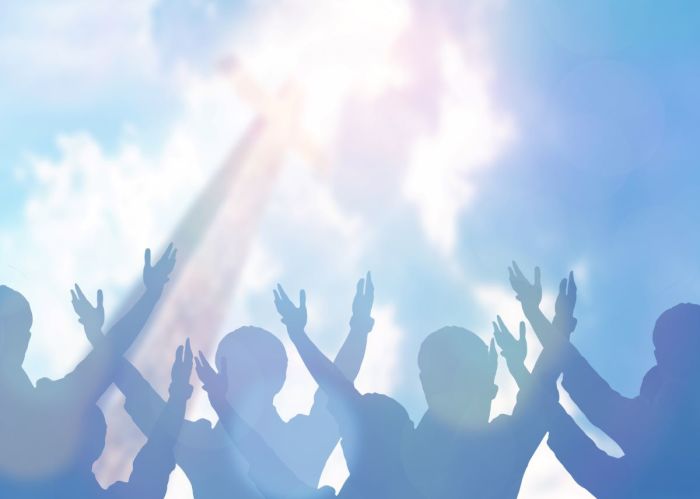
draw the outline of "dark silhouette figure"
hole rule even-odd
[[[532,375],[540,381],[521,387],[512,415],[501,415],[489,422],[492,401],[498,391],[494,382],[497,366],[497,355],[493,340],[489,347],[475,334],[463,328],[449,326],[430,334],[422,344],[418,358],[420,377],[428,408],[416,430],[405,458],[409,477],[424,497],[445,499],[466,497],[495,498],[517,497],[523,476],[529,462],[547,430],[544,409],[556,401],[556,379],[560,372],[554,360],[540,357]]]
[[[82,450],[76,461],[76,468],[62,475],[57,480],[42,484],[40,494],[35,491],[32,497],[41,498],[45,497],[70,499],[79,498],[132,499],[162,499],[166,493],[170,474],[175,467],[174,447],[183,422],[187,401],[191,397],[192,387],[189,382],[193,361],[192,353],[188,340],[184,348],[178,347],[172,369],[168,401],[146,443],[135,458],[132,471],[128,482],[118,482],[103,490],[90,470],[93,464],[103,451],[107,429],[104,417],[99,407],[95,406],[87,416],[84,431],[96,438],[90,446]]]
[[[279,284],[275,294],[275,304],[289,335],[305,365],[320,387],[329,397],[329,409],[337,421],[341,437],[341,444],[350,475],[337,496],[342,498],[363,499],[409,499],[419,497],[410,485],[401,458],[403,448],[413,429],[413,424],[404,408],[389,396],[375,393],[360,395],[349,378],[322,353],[308,337],[305,331],[307,316],[305,291],[300,291],[300,305],[296,308]]]
[[[199,352],[199,357],[195,359],[197,372],[205,390],[208,394],[211,405],[215,410],[224,429],[249,462],[251,467],[251,476],[261,492],[266,499],[322,499],[335,497],[335,492],[332,488],[327,487],[317,490],[301,482],[286,466],[258,433],[241,418],[227,400],[228,384],[229,378],[226,359],[220,360],[220,372],[218,373],[213,369],[202,352]],[[264,470],[273,470],[274,475],[289,485],[288,491],[281,493],[277,490],[267,487],[268,476],[260,473]]]
[[[626,454],[618,460],[600,451],[561,410],[554,414],[548,443],[561,462],[578,482],[598,497],[633,498],[687,498],[700,496],[700,480],[696,468],[697,445],[700,437],[700,399],[696,388],[700,368],[694,358],[700,344],[700,305],[681,304],[664,312],[657,321],[653,335],[657,365],[646,375],[638,397],[629,399],[614,391],[595,371],[568,340],[568,335],[556,335],[567,328],[553,328],[538,308],[541,296],[540,272],[536,268],[534,284],[529,283],[515,263],[510,270],[511,283],[534,330],[545,349],[558,348],[564,374],[563,385],[586,416],[618,443]],[[573,285],[573,274],[568,281]],[[559,290],[566,285],[563,281]]]
[[[93,460],[101,453],[101,432],[104,427],[104,418],[95,403],[112,382],[123,355],[138,335],[156,304],[175,262],[175,251],[171,245],[155,266],[151,265],[150,250],[146,250],[143,276],[146,289],[141,298],[111,329],[73,371],[60,380],[41,379],[33,386],[22,367],[31,334],[33,318],[29,303],[21,294],[5,286],[0,286],[0,400],[4,407],[0,415],[0,497],[58,497],[63,487],[54,487],[50,496],[36,491],[47,491],[50,484],[61,483],[74,477],[90,475]],[[98,292],[98,302],[103,300]]]
[[[229,367],[226,398],[241,420],[253,429],[277,459],[259,459],[252,445],[239,446],[236,439],[231,439],[221,423],[214,425],[205,420],[185,421],[176,448],[176,461],[190,479],[196,499],[228,497],[244,498],[260,498],[262,489],[269,496],[289,497],[302,496],[316,489],[322,470],[339,437],[337,425],[327,408],[327,397],[321,390],[316,393],[313,407],[308,415],[299,415],[284,423],[274,407],[273,399],[283,386],[286,377],[287,357],[282,343],[272,334],[258,327],[246,326],[226,335],[219,344],[215,358],[218,370],[225,361]],[[359,281],[354,301],[349,333],[335,360],[335,365],[349,380],[356,377],[365,352],[367,337],[374,324],[370,316],[373,300],[373,286],[369,275]],[[126,410],[144,434],[148,435],[164,405],[162,398],[129,362],[123,361],[115,383],[126,397]],[[94,323],[85,331],[89,338],[94,338],[101,324]]]

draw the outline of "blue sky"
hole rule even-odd
[[[697,232],[700,171],[696,165],[700,124],[700,5],[690,1],[558,2],[553,0],[412,2],[399,0],[357,3],[357,7],[298,0],[279,2],[90,2],[78,0],[55,5],[52,1],[0,5],[0,207],[1,279],[27,291],[46,312],[42,324],[72,325],[68,300],[61,301],[74,279],[107,289],[108,304],[118,302],[138,273],[139,247],[161,244],[177,218],[261,107],[258,93],[273,95],[290,79],[306,93],[300,124],[323,153],[311,161],[293,151],[287,158],[253,244],[251,257],[224,330],[250,320],[280,333],[269,290],[276,280],[309,290],[309,306],[321,346],[331,351],[342,341],[355,279],[369,267],[374,273],[385,326],[396,334],[376,349],[394,348],[383,369],[381,351],[364,384],[369,389],[390,391],[418,418],[423,405],[414,367],[418,344],[427,333],[445,324],[462,324],[487,337],[489,320],[498,312],[517,318],[517,306],[508,294],[506,266],[515,258],[526,268],[539,264],[551,295],[559,278],[573,267],[580,276],[579,327],[573,340],[610,383],[624,394],[635,395],[644,372],[653,364],[651,333],[656,316],[680,301],[698,302]],[[61,374],[86,346],[74,333],[60,333],[58,339],[36,333],[28,361],[32,377]],[[228,88],[215,63],[232,53],[254,83],[253,96]],[[74,345],[61,360],[51,359],[51,344]],[[307,396],[312,388],[302,373],[289,376]],[[103,260],[121,259],[114,268],[104,268]],[[36,281],[42,272],[52,272],[41,287]],[[390,380],[373,386],[372,378]]]

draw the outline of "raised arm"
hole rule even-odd
[[[169,399],[148,437],[147,441],[134,460],[133,469],[127,484],[115,484],[109,491],[112,498],[125,498],[162,499],[165,495],[170,474],[175,467],[174,449],[183,423],[187,401],[191,397],[192,387],[189,382],[193,363],[193,356],[188,339],[185,346],[178,347],[171,373],[171,382],[169,390]]]
[[[356,291],[352,305],[352,315],[350,321],[350,331],[335,358],[334,364],[348,380],[354,381],[360,369],[366,350],[368,336],[374,325],[374,320],[371,315],[374,298],[374,287],[370,272],[367,272],[366,277],[359,280],[356,287]],[[313,406],[307,416],[301,416],[305,421],[304,426],[308,428],[313,428],[317,431],[326,426],[323,421],[327,418],[327,407],[328,397],[320,387],[315,394]],[[324,462],[335,443],[335,436],[328,435],[327,443],[328,451],[320,451]],[[296,416],[294,423],[299,420],[300,416]]]
[[[548,444],[562,464],[578,484],[586,489],[597,497],[604,497],[600,493],[607,492],[615,475],[620,466],[619,462],[598,448],[558,403],[541,406],[541,415],[547,426],[549,433]],[[520,324],[520,336],[517,341],[510,333],[499,316],[494,324],[494,335],[511,374],[521,389],[529,390],[531,382],[537,382],[528,371],[524,363],[527,351],[524,322]]]
[[[520,324],[519,339],[517,340],[511,335],[508,329],[503,322],[500,316],[497,316],[497,322],[492,323],[494,330],[494,337],[501,350],[501,355],[505,358],[508,369],[520,389],[523,389],[530,382],[530,373],[527,369],[524,362],[527,355],[527,348],[525,323],[521,321]]]
[[[495,337],[507,362],[508,367],[519,387],[516,404],[511,417],[501,417],[502,420],[507,420],[508,424],[501,426],[502,430],[508,437],[508,454],[521,466],[527,463],[536,450],[548,429],[548,417],[554,407],[558,405],[558,394],[556,381],[561,373],[561,365],[559,361],[559,347],[554,342],[561,336],[559,342],[563,342],[563,335],[558,335],[553,329],[550,347],[543,350],[530,374],[524,364],[527,352],[525,324],[521,322],[519,340],[514,338],[499,316],[493,324]]]
[[[361,396],[351,381],[347,379],[337,366],[328,359],[308,337],[304,329],[306,324],[307,316],[305,290],[300,290],[300,304],[297,308],[288,297],[282,287],[278,285],[277,290],[273,291],[276,307],[281,316],[281,321],[286,325],[289,336],[299,353],[306,367],[321,389],[325,391],[331,401],[338,402],[350,409],[358,403]]]
[[[110,330],[99,343],[71,373],[61,380],[61,386],[77,407],[94,404],[114,379],[123,355],[141,331],[161,295],[162,291],[175,264],[176,251],[171,244],[156,265],[152,266],[150,250],[146,249],[143,277],[146,290],[137,302]]]
[[[199,357],[195,359],[196,371],[203,384],[203,388],[208,394],[211,405],[219,416],[219,420],[225,430],[250,465],[249,471],[250,477],[264,496],[269,499],[273,499],[280,490],[286,491],[288,497],[307,497],[316,491],[298,478],[281,460],[260,435],[240,417],[226,398],[228,387],[228,378],[226,366],[226,360],[222,358],[218,374],[212,367],[201,351]],[[274,487],[270,487],[270,476],[275,476]]]
[[[531,285],[513,261],[513,267],[509,269],[511,284],[521,302],[525,314],[545,349],[553,347],[560,348],[564,387],[589,420],[604,431],[615,440],[623,439],[627,432],[625,421],[634,420],[637,416],[637,401],[623,396],[614,390],[609,385],[591,366],[568,340],[556,347],[557,329],[566,332],[567,339],[575,327],[577,322],[572,315],[577,293],[573,273],[570,273],[568,281],[565,279],[560,282],[559,294],[555,305],[556,315],[551,323],[540,310],[541,288],[538,268],[535,272],[535,283]]]
[[[125,408],[144,435],[148,435],[158,419],[166,404],[159,394],[132,364],[123,357],[119,364],[117,373],[115,377],[115,383],[125,397]],[[98,347],[104,340],[102,329],[105,317],[103,295],[102,291],[98,289],[96,306],[92,305],[78,285],[76,284],[75,289],[71,291],[73,308],[79,317],[79,321],[84,327],[85,335],[93,347]]]
[[[350,331],[336,357],[334,362],[336,366],[348,380],[354,381],[359,372],[366,350],[368,336],[374,325],[374,320],[371,315],[374,298],[374,287],[371,277],[371,273],[367,272],[366,277],[358,281],[352,307],[352,315],[350,321]]]
[[[596,445],[564,410],[558,403],[553,409],[550,415],[548,445],[573,479],[580,485],[596,497],[614,497],[612,490],[615,484],[621,481],[624,467],[624,463],[620,460],[609,455],[600,449]]]
[[[516,406],[512,415],[538,413],[537,420],[542,421],[541,412],[549,410],[548,406],[557,403],[558,395],[556,385],[556,380],[560,374],[560,364],[554,349],[544,350],[538,359],[532,373],[528,372],[524,362],[527,352],[527,346],[525,336],[525,324],[521,321],[519,340],[515,339],[505,325],[499,315],[494,323],[494,336],[501,349],[501,354],[506,360],[508,368],[519,387],[519,391]]]

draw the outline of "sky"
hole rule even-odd
[[[573,268],[579,281],[578,326],[572,341],[616,390],[635,396],[643,375],[654,362],[651,330],[660,312],[680,302],[697,302],[700,288],[697,269],[700,172],[695,163],[700,125],[700,5],[686,0],[561,2],[553,0],[354,0],[203,1],[199,0],[50,1],[0,2],[0,281],[23,292],[33,305],[35,324],[25,367],[32,379],[63,376],[88,348],[70,308],[68,289],[77,281],[87,290],[105,289],[107,308],[117,305],[138,279],[143,247],[160,248],[187,207],[255,118],[281,119],[280,95],[291,87],[301,102],[292,135],[286,136],[279,174],[262,180],[273,186],[227,316],[219,336],[243,324],[256,324],[275,332],[289,346],[273,306],[271,288],[279,281],[291,290],[307,289],[310,334],[330,356],[344,340],[355,281],[370,269],[376,283],[375,327],[358,383],[360,390],[388,393],[405,405],[416,424],[425,409],[417,374],[416,358],[421,339],[444,324],[463,325],[489,340],[491,319],[500,312],[514,329],[521,317],[507,280],[507,265],[515,258],[525,269],[542,266],[546,310],[551,310],[557,280]],[[570,480],[544,445],[533,458],[520,494],[525,498],[590,497]],[[290,347],[290,369],[276,405],[285,419],[308,409],[315,386]],[[500,365],[494,415],[512,410],[516,389]],[[346,475],[337,451],[324,473],[324,482],[338,486]],[[562,393],[564,404],[607,452],[619,451],[590,426]],[[181,474],[174,474],[169,499],[192,497]],[[189,415],[210,414],[200,392]],[[539,349],[530,332],[530,363]],[[234,65],[240,78],[234,81],[227,69]]]

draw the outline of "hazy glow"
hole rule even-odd
[[[273,120],[283,119],[289,156],[278,179],[260,179],[277,185],[235,297],[226,329],[252,322],[279,334],[282,330],[272,308],[270,290],[277,280],[287,279],[291,289],[302,286],[309,288],[310,328],[328,355],[334,354],[345,333],[353,284],[371,265],[377,273],[376,325],[357,385],[363,390],[392,393],[414,368],[415,352],[400,358],[412,331],[401,320],[397,305],[403,289],[387,289],[381,278],[382,264],[398,257],[373,246],[373,224],[344,205],[330,181],[310,165],[332,155],[342,120],[356,110],[346,108],[356,97],[368,100],[395,96],[433,67],[438,71],[415,100],[436,98],[438,111],[435,126],[421,127],[404,152],[408,163],[383,170],[370,180],[394,185],[403,206],[386,205],[386,211],[406,209],[437,258],[452,260],[460,235],[458,221],[479,192],[479,176],[490,169],[519,136],[517,115],[501,106],[491,82],[497,71],[485,50],[474,53],[463,50],[454,33],[439,25],[435,53],[420,54],[436,64],[424,67],[399,51],[417,35],[414,24],[420,3],[407,0],[284,0],[260,6],[232,31],[230,53],[237,63],[237,81],[221,71],[202,72],[182,62],[171,73],[162,67],[148,29],[151,24],[149,4],[132,1],[108,11],[85,1],[28,11],[10,37],[0,38],[0,68],[22,67],[20,81],[56,80],[51,96],[80,100],[84,92],[97,93],[123,79],[147,86],[157,83],[172,92],[180,108],[157,141],[143,129],[124,122],[112,144],[103,144],[94,131],[55,130],[56,153],[33,152],[16,171],[27,191],[21,224],[0,233],[0,249],[15,268],[0,268],[0,280],[25,292],[35,309],[36,321],[27,366],[32,378],[63,375],[87,347],[71,310],[67,290],[76,279],[87,289],[105,288],[107,307],[114,305],[139,272],[142,247],[161,242],[186,205],[239,137],[249,120],[261,113]],[[575,486],[546,452],[535,455],[520,497],[573,497]],[[288,342],[290,362],[287,384],[275,402],[285,419],[308,409],[315,386]],[[511,293],[502,284],[465,283],[462,291],[490,316],[498,312],[515,328],[520,315]],[[324,483],[340,486],[348,474],[337,448],[324,473]],[[191,498],[191,491],[179,471],[171,482],[168,499]],[[500,369],[503,388],[494,410],[509,412],[515,393]],[[300,97],[298,114],[289,116],[280,96],[287,87]],[[211,417],[211,411],[202,395],[190,407],[190,415]],[[332,279],[320,272],[303,274],[310,259],[318,268],[334,270]],[[284,253],[300,240],[304,242],[302,255]],[[468,35],[477,42],[487,34],[476,30]],[[377,138],[378,143],[390,142],[388,130]],[[49,20],[60,28],[42,33]],[[398,230],[394,237],[413,237]],[[86,78],[73,82],[75,72]],[[112,26],[103,40],[104,25]],[[410,243],[404,256],[410,262]],[[486,322],[479,333],[491,330]],[[48,97],[41,88],[37,98]]]
[[[473,175],[482,169],[488,168],[515,136],[512,119],[496,108],[489,88],[488,71],[482,64],[465,61],[459,46],[447,40],[441,47],[439,61],[446,87],[440,101],[440,121],[434,133],[421,138],[415,146],[404,188],[405,195],[416,205],[421,223],[429,239],[446,255],[451,255],[457,239],[457,223],[462,211],[474,197],[477,189]]]
[[[395,45],[411,17],[408,0],[360,0],[349,2],[341,0],[311,1],[286,0],[271,5],[269,9],[262,9],[257,20],[240,37],[235,56],[263,87],[272,90],[290,84],[300,89],[304,102],[303,122],[319,141],[325,142],[330,139],[343,105],[349,96],[359,94],[376,94],[403,82],[402,68],[397,64],[394,53]]]

